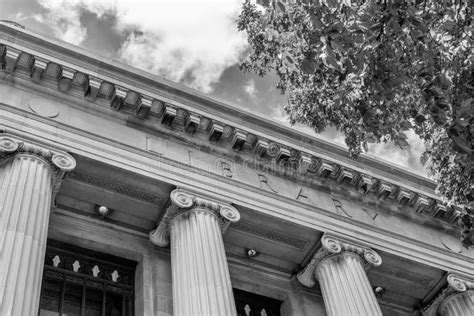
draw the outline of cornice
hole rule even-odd
[[[0,66],[6,74],[28,78],[38,85],[56,89],[61,92],[102,106],[106,105],[112,109],[139,120],[152,122],[188,138],[195,138],[240,154],[248,156],[271,169],[280,169],[306,179],[317,179],[351,187],[363,194],[371,195],[380,200],[403,207],[409,207],[413,212],[421,213],[454,225],[460,213],[458,209],[448,208],[432,193],[433,182],[367,157],[361,157],[358,162],[349,160],[345,150],[321,140],[311,138],[252,114],[217,101],[190,89],[124,65],[95,56],[71,45],[43,38],[33,33],[0,23]]]
[[[316,283],[318,265],[327,258],[344,253],[352,253],[357,255],[364,259],[364,262],[373,266],[379,266],[382,262],[380,255],[372,249],[364,245],[335,236],[331,234],[325,233],[320,241],[321,246],[315,253],[306,265],[296,276],[297,280],[303,285],[307,287],[313,287]]]
[[[240,212],[229,204],[196,194],[192,192],[180,189],[176,189],[171,192],[170,197],[171,204],[167,209],[158,224],[156,229],[151,231],[149,235],[150,241],[154,244],[160,247],[166,247],[169,243],[169,230],[173,220],[186,212],[195,211],[204,211],[209,212],[215,215],[221,227],[222,233],[225,233],[230,224],[238,222],[240,218]]]

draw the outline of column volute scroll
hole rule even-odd
[[[76,166],[76,162],[74,158],[64,151],[45,146],[28,141],[16,136],[5,133],[0,135],[0,165],[5,164],[7,160],[12,159],[17,156],[29,156],[37,159],[42,162],[50,168],[52,173],[51,181],[52,187],[52,197],[54,201],[55,195],[58,191],[66,173],[72,171]]]
[[[426,316],[436,316],[440,315],[447,316],[469,316],[474,315],[474,279],[452,273],[447,275],[447,286],[441,290],[435,298],[426,306],[421,311],[421,315]]]
[[[298,273],[296,277],[301,284],[307,287],[312,287],[319,283],[323,297],[328,316],[345,315],[382,315],[382,313],[365,271],[368,267],[381,265],[382,260],[379,254],[369,247],[327,233],[320,239],[321,247],[316,252],[306,266]]]
[[[171,192],[170,197],[171,203],[158,224],[156,229],[152,230],[149,234],[150,241],[154,244],[160,247],[167,247],[170,242],[170,228],[173,220],[186,213],[194,211],[209,212],[215,216],[220,226],[223,235],[231,223],[237,223],[240,219],[240,213],[231,205],[226,203],[213,200],[182,189],[176,189]]]

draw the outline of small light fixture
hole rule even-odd
[[[253,249],[247,249],[246,253],[247,253],[248,258],[252,258],[255,257],[259,255],[259,252],[257,250]]]
[[[376,297],[382,297],[385,292],[386,289],[384,287],[377,286],[373,287],[373,289],[374,292]]]
[[[111,211],[112,210],[107,207],[102,205],[96,205],[95,210],[97,214],[104,218],[108,215],[109,215]]]

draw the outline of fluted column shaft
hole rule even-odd
[[[344,253],[331,256],[321,261],[316,270],[316,276],[320,285],[326,309],[328,315],[340,316],[367,315],[383,315],[366,274],[361,258],[357,253],[345,252]]]
[[[0,169],[0,233],[1,237],[0,252],[0,315],[33,315],[37,313],[38,307],[47,231],[49,216],[49,209],[51,201],[51,170],[48,164],[37,157],[29,155],[18,155]]]
[[[446,298],[444,302],[440,305],[440,314],[444,316],[470,316],[474,315],[474,290],[470,290],[472,291],[468,291],[461,293],[455,294]]]
[[[36,147],[21,143],[12,138],[1,135],[0,140],[0,315],[5,316],[37,315],[38,310],[44,258],[45,254],[50,208],[54,182],[57,178],[59,169],[53,161],[60,164],[72,162],[72,169],[76,163],[69,155],[58,155],[48,151],[41,151]]]
[[[203,209],[195,209],[181,215],[173,221],[171,228],[171,254],[173,289],[173,298],[174,314],[179,315],[235,315],[236,311],[222,236],[221,228],[215,215]]]
[[[156,229],[149,233],[151,242],[160,247],[167,247],[171,241],[171,257],[173,300],[173,314],[180,316],[195,315],[199,316],[218,315],[236,315],[236,309],[222,235],[230,224],[240,219],[240,214],[235,208],[228,204],[220,202],[180,189],[176,189],[171,194],[171,204]]]

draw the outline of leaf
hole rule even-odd
[[[412,125],[410,121],[406,120],[405,120],[400,123],[400,126],[403,131],[404,130],[408,130],[412,128]]]
[[[256,3],[264,7],[268,8],[270,5],[270,0],[257,0]]]
[[[369,150],[367,142],[363,142],[362,145],[363,148],[366,153],[370,151]]]
[[[420,163],[424,166],[425,166],[427,162],[430,158],[430,156],[431,152],[427,151],[425,151],[420,157]]]
[[[286,8],[286,3],[285,3],[282,1],[277,1],[277,5],[278,9],[282,12],[286,12],[287,6]]]
[[[454,29],[457,25],[454,21],[450,20],[447,20],[443,22],[443,26],[445,29],[450,30]]]
[[[472,151],[471,147],[468,145],[463,137],[451,137],[451,138],[453,141],[453,149],[458,152],[464,154],[470,154]]]
[[[324,25],[318,16],[312,14],[311,13],[310,18],[313,29],[314,30],[320,31],[324,26]]]
[[[470,124],[468,120],[464,119],[460,118],[462,119],[458,119],[455,121],[457,125],[463,128],[467,127]]]
[[[401,139],[408,139],[408,137],[405,133],[401,132],[398,133],[398,138]]]
[[[289,54],[285,54],[285,58],[288,63],[293,64],[295,63],[293,59]]]
[[[462,117],[467,117],[473,113],[474,111],[473,106],[472,108],[473,103],[472,102],[473,98],[469,98],[462,101],[459,108],[457,112],[458,115]]]
[[[303,73],[310,75],[314,73],[318,65],[318,63],[313,59],[307,59],[305,58],[302,63],[301,68]]]
[[[401,149],[405,150],[410,148],[410,146],[408,142],[404,139],[398,139],[397,138],[396,143]]]

